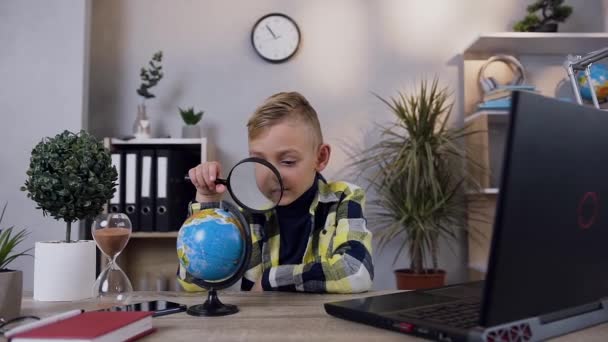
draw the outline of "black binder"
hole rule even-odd
[[[196,190],[190,181],[185,179],[190,168],[194,167],[200,163],[200,151],[190,148],[180,148],[174,147],[170,148],[156,149],[156,183],[157,187],[156,192],[156,231],[178,231],[187,217],[188,208],[188,204],[195,196]]]
[[[115,167],[118,174],[117,183],[113,197],[108,204],[108,212],[113,213],[119,213],[124,212],[124,178],[125,174],[123,164],[124,166],[124,154],[119,150],[117,149],[111,153],[111,161],[113,166]]]
[[[124,211],[131,221],[133,231],[139,231],[139,209],[138,196],[137,196],[139,188],[138,182],[139,178],[137,174],[138,168],[138,151],[129,149],[124,151],[125,158],[123,166],[124,166],[125,172],[124,191],[125,191]]]
[[[156,174],[155,167],[156,161],[154,149],[145,149],[140,151],[140,155],[138,176],[140,181],[139,184],[139,226],[141,231],[154,231],[155,227],[155,203],[156,191],[155,182]]]

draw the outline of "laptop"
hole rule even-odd
[[[525,92],[513,92],[512,104],[487,274],[485,281],[453,285],[434,289],[405,292],[327,303],[324,308],[328,314],[341,318],[439,341],[533,341],[542,340],[608,321],[608,112]]]

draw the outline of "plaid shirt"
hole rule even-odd
[[[367,291],[371,288],[373,277],[373,266],[371,252],[372,234],[366,227],[366,221],[363,215],[365,193],[361,188],[345,182],[328,183],[319,179],[319,190],[309,209],[311,229],[302,263],[293,265],[279,265],[280,231],[276,214],[273,210],[267,214],[251,215],[250,222],[253,243],[250,264],[244,275],[241,286],[242,290],[250,290],[261,276],[264,290],[295,291],[325,293],[354,293]],[[184,281],[189,277],[181,268],[178,272],[178,278],[185,290],[201,290],[197,286]],[[198,202],[190,205],[190,215],[202,208]]]

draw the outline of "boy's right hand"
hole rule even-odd
[[[196,197],[196,202],[217,202],[221,200],[222,196],[226,189],[224,185],[215,183],[217,178],[221,177],[221,166],[219,162],[213,161],[202,163],[195,167],[189,170],[188,174],[191,181],[197,190]]]

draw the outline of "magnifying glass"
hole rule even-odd
[[[284,187],[278,170],[270,163],[263,159],[255,157],[249,157],[238,162],[230,171],[226,179],[216,179],[214,183],[225,185],[233,199],[238,205],[245,209],[255,213],[261,213],[275,208],[279,203],[283,195]],[[191,179],[187,175],[186,179]]]

